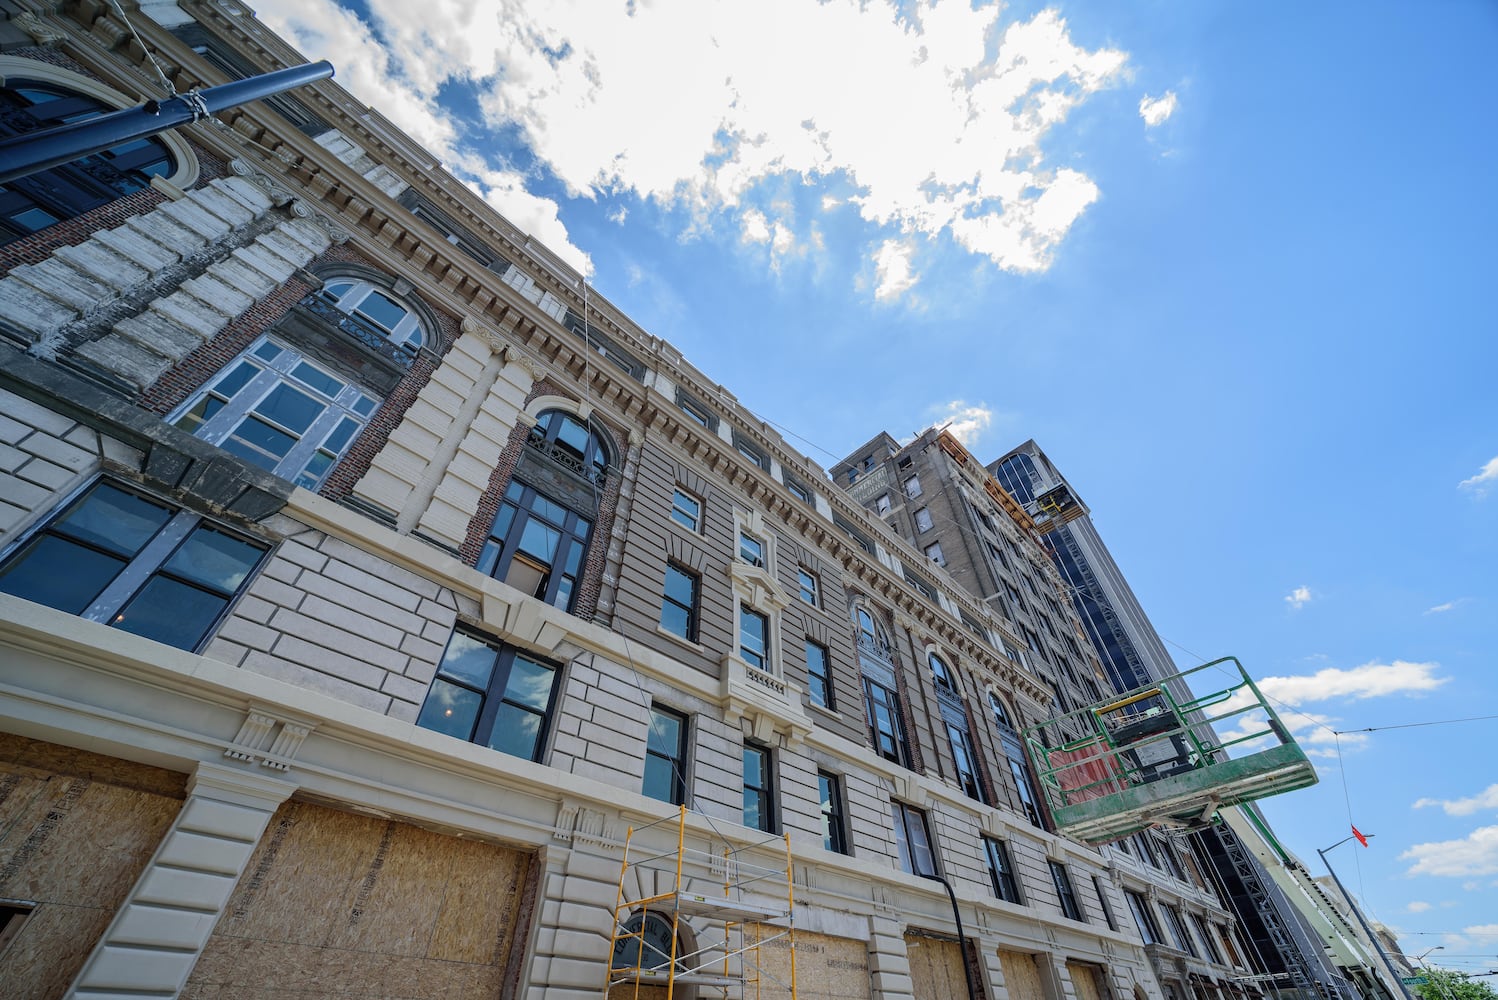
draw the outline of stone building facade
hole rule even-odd
[[[13,997],[594,997],[606,991],[618,905],[651,890],[622,877],[623,839],[674,854],[678,806],[688,846],[791,869],[800,996],[943,997],[964,983],[993,1000],[1212,1000],[1254,994],[1226,910],[1183,877],[1174,895],[1204,927],[1203,968],[1163,984],[1130,907],[1159,892],[1148,866],[1056,836],[1033,792],[1014,731],[1094,689],[1096,658],[1050,674],[1026,663],[1024,626],[909,543],[666,343],[640,329],[546,250],[477,199],[388,121],[326,82],[5,187],[0,207],[0,977]],[[54,5],[5,0],[0,38],[7,129],[25,132],[72,112],[132,105],[152,90],[147,48],[181,89],[302,61],[236,0]],[[997,530],[1021,543],[1036,587],[1056,587],[1024,540],[1023,512],[995,507]],[[714,861],[686,866],[693,892],[722,891]],[[761,994],[784,994],[783,975],[760,979]],[[681,941],[716,930],[688,919]]]

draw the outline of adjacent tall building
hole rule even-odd
[[[1262,996],[1248,939],[1191,854],[1152,834],[1100,851],[1051,830],[1017,733],[1111,684],[1027,512],[948,437],[919,452],[881,437],[856,462],[825,471],[457,181],[380,114],[328,81],[0,187],[0,981],[12,997],[421,997],[774,996],[1036,1000],[1245,1000]],[[156,91],[154,57],[179,91],[303,61],[236,0],[72,4],[0,3],[0,129],[16,134],[129,105]],[[936,524],[967,517],[994,552],[911,544],[922,509]],[[891,495],[871,495],[877,464]]]

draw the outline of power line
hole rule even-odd
[[[1433,721],[1363,728],[1343,731],[1331,730],[1338,735],[1360,733],[1368,733],[1381,731],[1444,725],[1498,719],[1498,714],[1485,716]]]

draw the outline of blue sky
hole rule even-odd
[[[824,466],[882,429],[900,436],[955,416],[974,451],[986,460],[1033,436],[1073,481],[1146,608],[1182,663],[1234,653],[1275,697],[1317,758],[1322,784],[1264,804],[1287,844],[1320,873],[1316,852],[1358,828],[1376,835],[1370,848],[1339,847],[1333,862],[1373,915],[1453,969],[1498,969],[1498,720],[1359,733],[1354,730],[1498,714],[1498,404],[1493,239],[1498,230],[1498,7],[1485,2],[1416,4],[1014,3],[1002,9],[853,3],[510,0],[497,4],[265,0],[259,14],[311,56],[333,59],[340,82],[414,134],[505,215],[591,273],[595,288],[652,333],[667,338]]]

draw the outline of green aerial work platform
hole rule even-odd
[[[1314,785],[1318,779],[1313,767],[1235,657],[1225,657],[1026,729],[1027,747],[1058,832],[1094,845],[1111,842],[1153,825],[1192,830],[1211,825],[1218,809]],[[1192,697],[1188,678],[1203,686],[1219,687],[1227,677],[1229,685],[1203,697]]]

